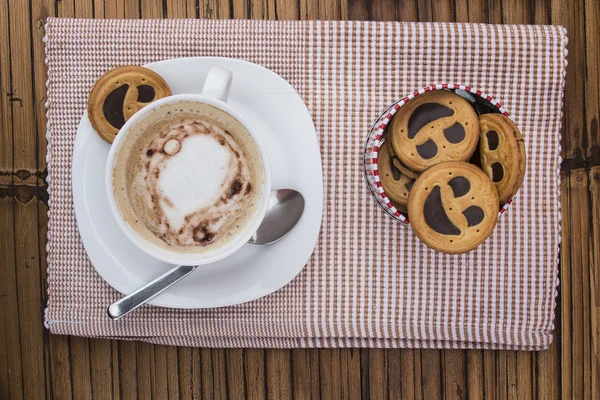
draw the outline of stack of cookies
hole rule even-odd
[[[398,210],[409,215],[412,227],[419,238],[432,249],[448,253],[463,253],[472,250],[487,239],[496,225],[499,208],[513,197],[521,185],[525,176],[526,159],[523,138],[515,124],[507,117],[498,113],[480,113],[468,100],[448,90],[435,90],[415,97],[398,110],[388,127],[386,139],[380,147],[377,161],[380,180],[385,193]]]

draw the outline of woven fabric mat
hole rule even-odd
[[[544,349],[551,343],[558,281],[557,270],[560,233],[559,183],[561,118],[566,62],[566,30],[550,26],[502,26],[471,24],[420,24],[416,23],[174,20],[82,20],[49,18],[46,27],[49,191],[48,274],[49,298],[45,321],[52,333],[145,340],[164,344],[219,347],[434,347]],[[143,64],[165,59],[190,56],[220,56],[244,59],[264,66],[283,76],[299,91],[311,113],[320,139],[324,176],[325,206],[320,238],[308,265],[288,286],[265,298],[238,306],[205,310],[175,310],[148,306],[116,323],[106,317],[105,307],[120,296],[94,271],[80,240],[73,210],[70,168],[75,135],[91,86],[102,73],[122,64]],[[362,148],[372,122],[389,104],[415,90],[435,83],[466,83],[491,95],[507,109],[524,134],[528,159],[527,174],[522,189],[485,244],[469,254],[452,256],[432,251],[419,242],[409,228],[395,222],[380,209],[365,186],[362,167]]]

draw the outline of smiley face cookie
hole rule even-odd
[[[380,147],[377,160],[380,180],[384,191],[396,208],[402,212],[407,212],[407,208],[409,193],[414,182],[414,180],[401,172],[395,165],[395,157],[391,154],[389,141],[385,141]]]
[[[401,162],[400,160],[395,154],[393,150],[393,148],[390,143],[387,147],[391,157],[392,157],[392,161],[395,167],[404,175],[414,180],[414,179],[418,178],[419,174],[418,172],[413,171]]]
[[[526,159],[524,140],[518,128],[509,118],[501,114],[484,114],[479,118],[480,134],[480,140],[479,147],[481,166],[484,171],[490,178],[497,188],[499,198],[501,203],[505,203],[515,195],[522,183],[525,175]]]
[[[430,247],[436,250],[451,254],[462,253],[472,250],[487,239],[495,227],[498,217],[499,203],[497,191],[491,180],[482,170],[471,164],[464,162],[444,162],[430,168],[420,175],[413,185],[409,196],[408,211],[413,229],[419,238]]]
[[[448,161],[468,161],[477,145],[479,134],[478,120],[475,111],[467,100],[449,91],[443,90],[434,90],[420,95],[407,102],[394,116],[389,127],[389,133],[394,152],[404,165],[415,172],[421,172],[438,163]]]
[[[88,115],[93,128],[97,131],[101,138],[109,143],[113,142],[116,135],[121,128],[130,117],[142,108],[154,101],[171,95],[171,91],[162,77],[149,69],[137,66],[122,66],[114,69],[101,76],[92,89],[88,101]]]

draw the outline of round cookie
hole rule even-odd
[[[468,161],[477,146],[479,135],[477,115],[468,101],[450,91],[442,90],[435,90],[417,96],[401,107],[392,119],[389,129],[389,133],[394,151],[398,158],[410,169],[416,172],[421,172],[438,163],[448,161]]]
[[[419,174],[418,172],[413,171],[403,164],[395,154],[393,151],[393,148],[390,143],[390,145],[388,145],[388,149],[392,158],[392,161],[395,167],[403,174],[414,180],[414,179],[418,178]]]
[[[414,180],[407,176],[397,169],[394,162],[396,158],[391,154],[389,141],[385,141],[380,147],[377,161],[380,180],[386,194],[397,209],[403,212],[407,213],[407,208],[409,193]]]
[[[430,168],[420,175],[413,185],[409,196],[408,209],[412,227],[417,236],[428,246],[439,251],[452,254],[468,252],[472,250],[487,239],[495,227],[498,217],[499,204],[498,195],[494,185],[489,178],[482,170],[471,164],[464,162],[444,162]]]
[[[149,69],[137,66],[123,66],[114,69],[101,76],[91,90],[88,101],[88,116],[93,127],[98,133],[102,139],[109,143],[113,142],[116,135],[121,128],[130,117],[142,108],[154,101],[171,95],[171,91],[162,77]]]
[[[480,136],[479,148],[481,167],[490,178],[497,188],[499,198],[501,203],[505,203],[515,195],[524,180],[526,165],[526,155],[523,137],[514,123],[507,117],[501,114],[484,114],[479,118]]]

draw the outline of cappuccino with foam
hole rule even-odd
[[[244,229],[252,219],[261,200],[264,175],[260,154],[251,135],[240,122],[225,112],[207,104],[195,102],[182,102],[160,106],[130,129],[118,154],[114,170],[114,192],[116,201],[123,217],[142,237],[168,250],[186,253],[202,253],[225,245]]]

